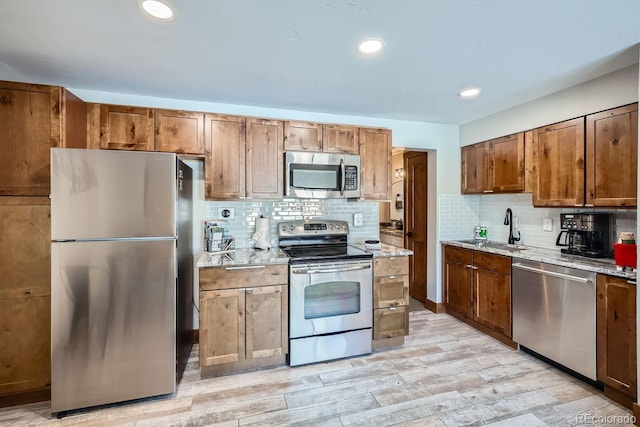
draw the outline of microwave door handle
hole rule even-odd
[[[344,194],[346,175],[346,171],[344,165],[344,160],[340,158],[340,166],[341,182],[340,195],[343,196]]]

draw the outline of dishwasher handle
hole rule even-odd
[[[519,263],[514,263],[516,264],[512,264],[512,267],[548,276],[569,280],[578,282],[583,283],[592,283],[594,279],[580,277],[567,274],[550,271],[527,266]]]

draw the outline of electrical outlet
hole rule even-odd
[[[235,208],[218,208],[218,218],[221,219],[231,220],[235,218]]]
[[[547,231],[549,232],[553,231],[553,223],[552,218],[543,218],[543,231]]]
[[[363,224],[363,214],[361,213],[354,213],[353,216],[353,223],[354,227],[361,227]]]

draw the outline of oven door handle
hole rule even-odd
[[[335,268],[319,269],[306,269],[292,270],[292,274],[313,274],[332,273],[354,271],[368,269],[372,267],[369,265],[358,265],[358,266]]]

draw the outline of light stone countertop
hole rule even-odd
[[[397,237],[404,237],[404,232],[405,231],[394,228],[388,227],[383,227],[381,226],[379,231],[381,234],[385,234]]]
[[[256,265],[289,264],[289,259],[281,249],[277,248],[273,248],[269,250],[251,249],[237,249],[233,252],[220,254],[203,252],[199,257],[196,265],[200,268],[225,266]]]
[[[383,243],[381,243],[381,249],[377,250],[365,249],[365,243],[358,243],[356,244],[352,244],[352,246],[365,251],[373,254],[374,258],[379,257],[406,256],[413,255],[413,251],[406,249]]]
[[[515,260],[519,259],[542,262],[599,273],[625,278],[631,280],[636,280],[637,275],[635,271],[619,271],[613,259],[596,259],[564,254],[557,250],[528,246],[523,246],[526,250],[512,251],[506,249],[484,246],[479,246],[469,240],[454,240],[450,241],[441,241],[440,243],[464,248],[483,251],[511,257]],[[491,244],[491,240],[487,243]]]

